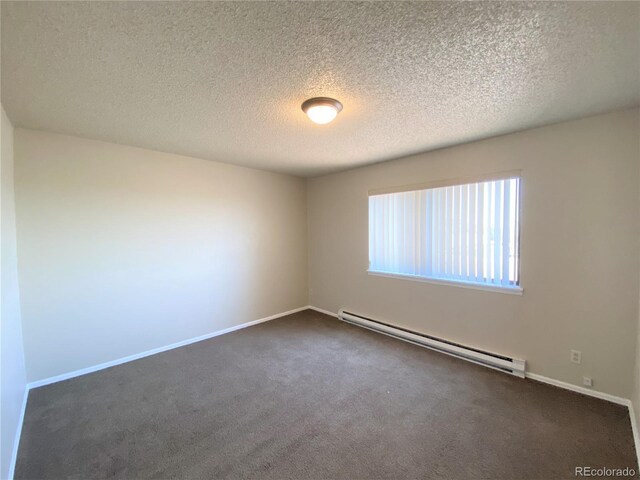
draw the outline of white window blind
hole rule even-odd
[[[460,282],[516,288],[519,283],[519,178],[508,178],[490,181],[369,196],[369,233],[370,271]]]

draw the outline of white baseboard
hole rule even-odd
[[[629,406],[631,402],[627,399],[602,392],[590,389],[554,379],[530,372],[525,373],[526,378],[548,384],[568,390],[580,393],[589,396],[609,401],[610,402],[625,406]]]
[[[638,464],[640,470],[640,436],[638,428],[637,419],[636,420],[633,404],[630,400],[629,405],[629,411],[631,422],[632,429]]]
[[[227,328],[203,335],[146,351],[78,370],[31,382],[26,387],[30,389],[47,385],[76,377],[108,368],[166,351],[229,333],[261,323],[305,310],[311,308],[308,306],[304,306],[295,309]]]
[[[306,307],[309,309],[314,310],[321,313],[338,318],[338,314],[313,306],[309,305],[311,306]]]
[[[18,450],[22,431],[28,398],[29,391],[30,389],[28,385],[25,385],[25,392],[24,390],[23,400],[16,430],[14,438],[13,448],[9,467],[8,478],[11,480],[13,480],[14,476],[17,459]]]

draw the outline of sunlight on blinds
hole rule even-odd
[[[369,196],[369,239],[370,271],[503,286],[518,286],[519,252],[518,238],[519,230],[519,177],[485,182],[387,194]]]

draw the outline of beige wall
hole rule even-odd
[[[433,335],[526,359],[529,371],[581,386],[583,374],[594,378],[594,389],[627,398],[632,394],[633,362],[638,318],[639,198],[639,111],[635,109],[544,127],[309,180],[308,185],[310,304],[335,312],[341,307]],[[513,170],[522,169],[521,283],[525,294],[518,296],[366,275],[368,256],[367,193],[369,189]],[[569,362],[570,349],[582,350],[582,365]]]
[[[16,128],[15,139],[19,267],[27,373],[29,382],[95,365],[296,308],[307,304],[306,186],[302,179],[219,163],[61,135]]]
[[[633,404],[633,408],[635,416],[635,421],[636,429],[640,429],[640,312],[639,312],[637,328],[637,335],[635,357],[634,388],[631,399]],[[638,460],[640,463],[640,445],[636,438],[636,451],[638,455]],[[640,301],[640,290],[639,292],[639,303]],[[640,200],[640,194],[639,196],[639,202]],[[639,273],[640,275],[640,268]]]
[[[634,390],[631,398],[633,403],[633,407],[635,416],[636,428],[640,428],[640,317],[639,315],[637,330],[638,328],[638,335],[636,343],[635,368],[634,375]],[[638,453],[639,461],[640,463],[640,445],[636,445],[636,450]]]
[[[0,201],[1,211],[1,254],[0,261],[1,269],[0,286],[1,296],[0,345],[1,369],[0,373],[1,381],[0,389],[1,395],[0,424],[1,428],[0,447],[0,478],[4,479],[12,477],[9,472],[13,455],[17,447],[14,442],[19,424],[26,385],[25,363],[24,359],[18,281],[16,241],[16,223],[14,193],[14,155],[13,146],[14,128],[1,106],[1,126],[0,165],[1,189]]]

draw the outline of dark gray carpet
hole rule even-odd
[[[466,479],[574,478],[575,466],[637,468],[629,416],[626,408],[531,381],[523,380],[350,325],[309,310],[243,330],[74,379],[30,391],[16,472],[16,479],[65,478],[194,478],[342,479],[417,478]]]

